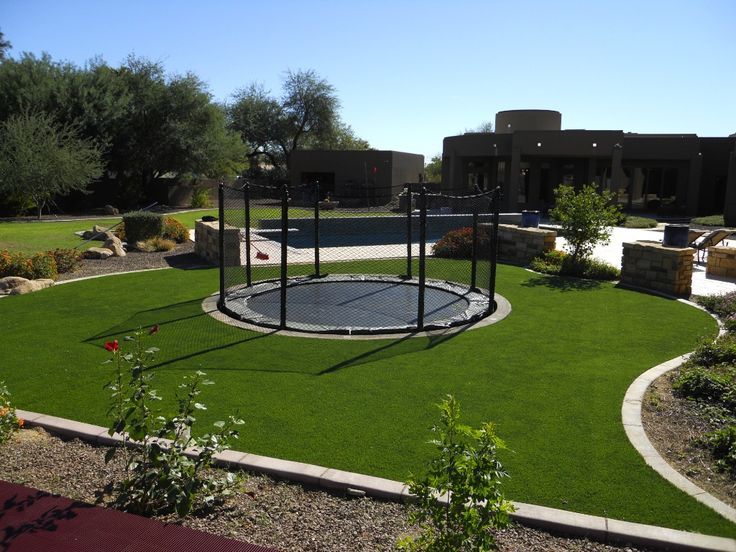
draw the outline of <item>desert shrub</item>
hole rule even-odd
[[[145,338],[158,332],[158,325],[146,332],[139,330],[127,339],[132,351],[125,353],[121,350],[117,340],[105,343],[105,348],[112,353],[113,379],[106,386],[111,392],[111,405],[107,415],[112,417],[109,434],[120,433],[125,435],[126,470],[124,480],[107,486],[107,491],[114,493],[116,505],[129,512],[144,515],[175,513],[182,517],[196,508],[207,507],[219,502],[227,495],[235,477],[229,471],[224,478],[209,474],[214,455],[225,449],[238,434],[235,428],[243,421],[230,415],[227,422],[215,422],[213,432],[200,437],[192,437],[197,412],[207,408],[198,399],[203,386],[214,384],[201,371],[185,377],[179,388],[177,412],[173,415],[163,415],[155,406],[161,398],[151,384],[154,374],[149,368],[158,349],[145,346]],[[111,460],[121,449],[111,448],[106,456],[106,461]],[[184,452],[196,448],[199,454],[195,457],[188,457]]]
[[[163,233],[164,223],[163,218],[160,214],[143,211],[137,211],[124,214],[123,216],[124,230],[127,242],[134,243],[152,238],[161,236]]]
[[[15,409],[10,402],[10,394],[4,382],[0,381],[0,445],[8,440],[16,430],[23,426],[24,420],[17,418]]]
[[[72,248],[67,248],[63,249],[54,249],[48,253],[54,258],[58,273],[60,274],[72,272],[78,268],[82,261],[82,254],[79,250]]]
[[[698,346],[689,359],[691,363],[707,367],[711,367],[725,363],[736,364],[736,336],[731,334],[727,334],[718,338],[714,341],[705,341]]]
[[[736,292],[732,292],[728,293],[696,297],[696,301],[705,308],[711,312],[724,319],[736,314]]]
[[[472,257],[472,243],[473,239],[472,226],[450,231],[434,244],[432,251],[433,255],[437,257],[457,259],[468,259]],[[481,252],[488,248],[488,238],[487,233],[484,229],[479,229],[478,234],[478,246]]]
[[[208,188],[201,186],[194,186],[192,192],[191,204],[191,208],[197,209],[198,208],[207,208],[211,206],[211,202],[209,190]]]
[[[501,491],[501,481],[508,476],[497,457],[498,451],[506,447],[503,442],[496,434],[494,424],[485,422],[478,430],[460,423],[460,408],[454,397],[450,395],[439,406],[441,412],[440,423],[432,428],[435,437],[430,442],[437,450],[436,456],[431,459],[427,474],[420,478],[412,477],[408,482],[410,492],[416,496],[416,507],[410,514],[410,520],[420,525],[424,531],[416,538],[403,539],[399,544],[399,548],[404,550],[443,552],[496,550],[495,535],[489,530],[506,527],[510,522],[509,514],[515,510],[512,503],[506,500]],[[447,501],[437,501],[443,494]]]
[[[171,217],[164,217],[162,237],[174,241],[177,243],[185,243],[189,238],[189,230],[181,222]]]
[[[51,252],[38,253],[29,257],[21,252],[11,252],[4,250],[0,252],[0,277],[12,276],[16,276],[29,279],[34,279],[45,278],[56,279],[58,275],[56,263]]]
[[[142,241],[136,242],[134,247],[140,251],[151,253],[149,252],[156,252],[169,251],[175,248],[176,244],[174,241],[160,237],[155,237]]]

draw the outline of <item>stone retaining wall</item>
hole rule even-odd
[[[535,257],[546,251],[555,250],[556,231],[537,228],[525,228],[509,224],[499,224],[498,240],[499,248],[498,254],[499,260],[521,265],[527,265]],[[486,231],[490,231],[490,224],[480,224]]]
[[[637,241],[632,243],[624,243],[620,284],[657,291],[671,295],[687,297],[691,294],[692,284],[693,262],[694,249],[689,248],[666,247],[658,242]]]
[[[219,265],[219,221],[209,222],[204,222],[198,219],[195,223],[195,253],[208,262],[215,265]],[[241,244],[240,235],[241,229],[226,224],[224,232],[225,266],[241,266],[243,263],[241,257]]]
[[[732,278],[736,277],[736,248],[723,246],[708,247],[706,271],[707,275],[719,276]]]

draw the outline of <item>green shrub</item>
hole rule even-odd
[[[174,241],[160,237],[156,237],[135,243],[135,248],[144,252],[156,252],[169,251],[175,248],[176,244]]]
[[[58,275],[56,263],[53,255],[49,252],[38,253],[28,257],[21,252],[11,252],[4,250],[0,252],[0,277],[12,276],[16,276],[29,279],[34,279],[45,278],[56,279]]]
[[[112,381],[105,386],[111,391],[111,406],[108,413],[113,419],[108,434],[120,433],[125,436],[126,469],[125,478],[117,484],[109,485],[106,490],[115,494],[115,502],[121,508],[134,514],[147,515],[175,513],[183,517],[195,508],[212,506],[223,499],[234,481],[234,474],[229,473],[222,479],[208,473],[214,455],[225,449],[238,434],[235,427],[242,424],[242,420],[230,416],[227,422],[215,422],[213,433],[198,437],[192,437],[197,411],[207,409],[198,399],[202,387],[214,383],[207,380],[201,371],[186,377],[179,387],[178,408],[174,416],[164,416],[154,405],[161,399],[151,385],[154,374],[149,368],[158,349],[145,347],[144,338],[159,331],[155,325],[149,332],[137,331],[128,340],[132,345],[132,350],[124,355],[117,340],[105,343],[105,348],[114,355],[110,361],[115,367]],[[107,452],[106,461],[110,461],[119,450],[116,446]],[[184,452],[193,448],[198,450],[197,457],[188,457]],[[169,443],[161,442],[169,438]]]
[[[702,296],[697,297],[696,300],[699,304],[722,319],[725,319],[733,315],[736,315],[736,292],[730,292],[730,293]]]
[[[502,480],[507,474],[497,457],[497,452],[506,446],[496,434],[494,424],[485,422],[478,430],[460,423],[460,408],[454,397],[450,395],[439,405],[441,412],[440,424],[431,428],[436,437],[429,442],[437,448],[437,455],[431,459],[427,475],[420,478],[411,477],[408,482],[409,490],[417,499],[416,509],[410,513],[410,520],[423,528],[423,532],[416,538],[403,539],[399,544],[400,549],[414,551],[430,551],[443,552],[496,550],[495,535],[489,530],[504,528],[510,523],[509,514],[514,511],[513,504],[505,499],[500,489]],[[437,500],[444,495],[444,501]]]
[[[208,188],[201,186],[195,185],[192,190],[191,207],[195,209],[200,208],[209,208],[211,205],[210,193]]]
[[[693,353],[689,359],[691,363],[708,367],[712,367],[720,364],[727,363],[732,364],[736,362],[736,336],[730,334],[726,334],[711,342],[707,341],[700,344]]]
[[[47,278],[55,280],[58,278],[58,272],[55,258],[51,252],[43,252],[32,255],[29,260],[31,271],[31,275],[30,279],[34,279]]]
[[[177,243],[185,243],[189,238],[189,230],[180,222],[178,220],[171,217],[165,217],[164,220],[162,237],[174,241]]]
[[[729,472],[732,476],[736,474],[736,426],[729,425],[708,434],[705,438],[705,442],[716,459],[716,464],[721,470]]]
[[[137,211],[124,214],[123,219],[125,229],[124,230],[127,242],[134,243],[152,238],[162,236],[164,224],[163,218],[160,214],[143,211]]]
[[[48,253],[54,258],[58,273],[60,274],[72,272],[80,266],[82,261],[82,252],[73,248],[66,248],[64,249],[54,249]]]
[[[586,258],[581,260],[576,263],[568,253],[557,250],[551,250],[531,260],[529,267],[533,270],[546,274],[578,277],[599,280],[615,280],[620,277],[620,273],[619,269],[603,261],[593,258]]]
[[[657,221],[654,219],[629,215],[623,216],[623,221],[619,222],[618,226],[629,228],[655,228],[657,225]]]
[[[721,227],[725,226],[724,215],[720,214],[721,215],[714,215],[699,217],[691,219],[691,223],[706,226],[714,226]]]
[[[673,389],[679,394],[689,399],[698,401],[713,405],[731,405],[733,398],[733,374],[731,370],[720,371],[707,369],[701,366],[692,366],[681,370],[673,383]]]
[[[15,409],[10,402],[10,394],[4,382],[0,381],[0,444],[6,442],[16,430],[23,426],[24,423],[22,419],[17,418]]]
[[[470,259],[472,256],[472,243],[473,239],[472,226],[450,231],[434,244],[432,251],[433,255],[437,257],[457,259]],[[487,233],[484,229],[479,229],[478,234],[478,247],[483,252],[488,246],[488,238]]]

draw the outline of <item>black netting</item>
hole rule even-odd
[[[493,312],[491,273],[493,269],[490,234],[495,206],[490,193],[469,197],[458,197],[428,192],[420,184],[408,185],[404,190],[380,189],[344,191],[338,198],[322,191],[317,183],[295,187],[246,185],[241,188],[221,187],[220,216],[221,310],[234,317],[260,326],[315,332],[346,333],[379,333],[448,327],[479,319]]]

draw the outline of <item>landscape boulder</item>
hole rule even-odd
[[[91,247],[85,251],[82,255],[84,259],[106,259],[113,256],[113,251],[107,248]]]
[[[25,278],[16,276],[8,276],[0,279],[0,295],[8,294],[15,288],[25,283],[31,281]]]
[[[52,286],[56,283],[51,279],[39,279],[35,280],[28,280],[15,287],[10,291],[10,295],[21,295],[41,290]]]
[[[105,205],[103,209],[105,214],[108,215],[119,215],[119,210],[115,207],[111,205],[107,204],[109,205]]]
[[[121,240],[115,236],[112,236],[105,240],[104,244],[104,248],[110,249],[113,253],[113,256],[122,257],[126,256],[126,252],[124,248]]]

